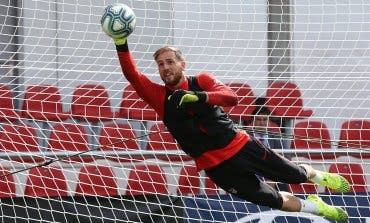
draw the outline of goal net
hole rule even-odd
[[[101,31],[100,19],[106,5],[117,1],[73,0],[1,0],[0,5],[0,197],[0,214],[3,222],[251,222],[330,222],[323,218],[308,214],[281,212],[236,198],[216,186],[203,172],[197,172],[193,161],[183,153],[152,109],[139,98],[122,74],[113,41]],[[265,133],[266,144],[294,162],[310,164],[320,170],[340,173],[352,183],[351,192],[342,194],[311,184],[292,185],[270,182],[272,186],[304,197],[317,192],[326,202],[344,207],[349,213],[351,222],[370,222],[369,204],[370,160],[370,41],[369,3],[358,0],[311,1],[281,0],[258,1],[226,0],[171,0],[153,1],[119,1],[133,8],[137,18],[136,30],[127,40],[139,70],[155,82],[161,82],[152,54],[162,45],[176,45],[186,57],[186,74],[193,75],[202,72],[211,73],[237,93],[240,104],[231,108],[224,108],[239,127],[252,134]]]

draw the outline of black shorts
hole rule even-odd
[[[260,142],[256,139],[252,138],[236,155],[216,166],[204,172],[220,187],[226,191],[254,204],[262,205],[277,209],[281,209],[282,205],[282,198],[278,191],[259,179],[256,175],[265,177],[273,181],[291,184],[302,183],[307,181],[307,174],[304,168],[295,164],[281,155],[278,154],[272,150],[267,148]]]

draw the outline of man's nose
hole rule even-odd
[[[165,63],[164,65],[163,63],[163,69],[168,70],[169,69],[169,65]]]

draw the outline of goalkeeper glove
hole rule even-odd
[[[119,46],[122,45],[126,44],[127,42],[127,38],[125,37],[121,38],[115,38],[117,39],[113,38],[115,45]]]
[[[115,44],[116,45],[118,46],[123,45],[127,43],[127,37],[128,36],[124,37],[119,38],[119,37],[114,38],[113,35],[110,34],[104,31],[108,36],[112,38]]]
[[[168,99],[172,106],[174,106],[179,109],[179,108],[183,108],[186,105],[192,103],[205,103],[207,98],[207,94],[205,92],[199,91],[193,91],[179,90],[175,90],[172,95],[168,97]]]

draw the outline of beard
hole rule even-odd
[[[172,86],[176,86],[180,81],[183,75],[181,74],[183,73],[179,73],[175,74],[172,74],[168,76],[162,77],[162,81],[167,85]]]

